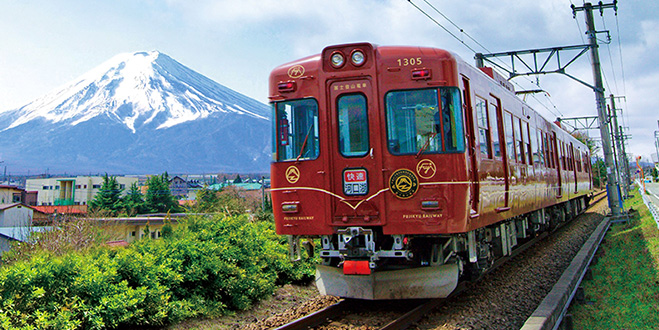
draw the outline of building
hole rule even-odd
[[[52,229],[49,227],[33,227],[32,225],[33,215],[35,211],[32,207],[19,203],[9,203],[7,204],[0,204],[0,252],[4,252],[10,250],[12,242],[16,241],[25,242],[29,237],[32,232],[39,232]]]
[[[170,179],[169,184],[170,191],[172,196],[176,198],[186,198],[188,194],[188,184],[186,180],[178,176],[174,176],[174,177]]]
[[[163,227],[169,222],[173,229],[177,228],[178,222],[176,217],[166,218],[168,217],[148,217],[109,218],[90,218],[87,220],[94,222],[108,237],[109,241],[115,243],[123,241],[129,243],[133,242],[148,235],[151,239],[157,239],[162,237]]]
[[[22,203],[26,205],[34,206],[37,202],[37,192],[33,191],[29,192],[24,189],[11,185],[0,185],[0,204],[13,203]]]
[[[38,206],[34,206],[33,224],[38,225],[48,224],[56,221],[74,217],[83,217],[87,215],[87,205],[42,205]]]
[[[37,205],[87,205],[100,190],[103,183],[103,176],[76,176],[78,177],[35,179],[26,179],[26,190],[37,191]],[[127,195],[127,188],[129,189],[132,184],[138,182],[138,178],[117,176],[116,179],[120,189],[122,189],[122,196]]]

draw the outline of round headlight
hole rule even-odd
[[[351,57],[352,63],[356,66],[360,66],[364,64],[365,60],[365,56],[363,52],[359,50],[357,50],[353,52]]]
[[[345,61],[343,54],[342,54],[338,52],[331,55],[331,63],[333,67],[338,68],[339,68],[344,65]]]

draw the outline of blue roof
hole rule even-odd
[[[232,186],[246,190],[257,190],[261,189],[261,184],[259,183],[217,183],[219,184],[215,184],[208,186],[208,189],[215,190],[220,190],[225,187],[228,186]]]
[[[23,242],[27,241],[30,234],[34,232],[43,232],[52,230],[56,227],[48,226],[42,227],[0,227],[0,236],[3,236],[7,238]]]

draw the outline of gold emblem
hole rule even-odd
[[[292,184],[296,183],[299,179],[300,178],[300,174],[299,169],[295,166],[292,166],[288,167],[285,173],[286,180],[290,183]]]
[[[392,174],[389,181],[390,190],[400,199],[406,199],[411,198],[415,194],[418,189],[418,180],[415,174],[411,171],[407,169],[399,169]]]
[[[297,65],[290,67],[288,70],[288,76],[291,78],[295,79],[299,78],[304,75],[305,71],[305,68],[301,65]]]
[[[436,171],[436,167],[435,163],[428,159],[425,159],[420,161],[417,165],[416,169],[417,173],[421,178],[425,179],[429,179],[433,177],[435,175]]]

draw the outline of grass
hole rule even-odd
[[[572,314],[574,329],[657,329],[659,325],[659,229],[643,202],[639,193],[635,192],[633,197],[626,201],[626,207],[639,211],[630,221],[624,224],[612,225],[600,249],[600,256],[597,263],[590,266],[594,279],[582,282],[586,297],[586,303],[573,302],[568,314]]]

